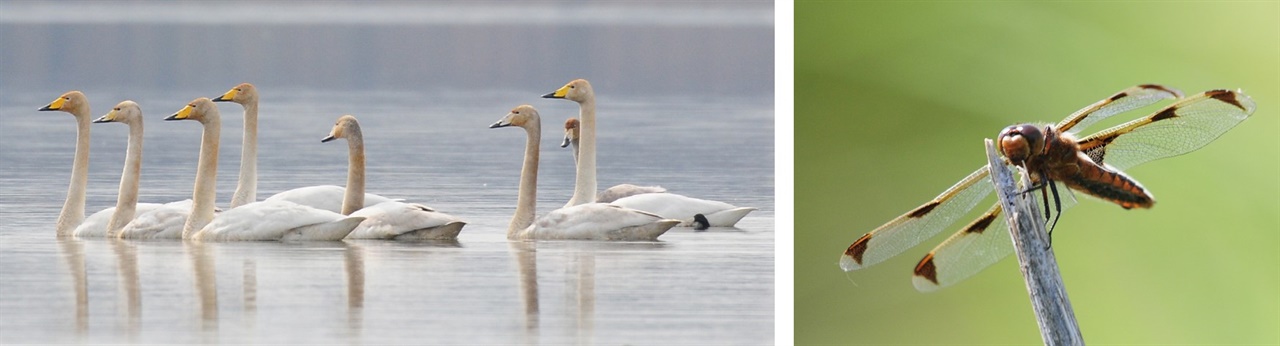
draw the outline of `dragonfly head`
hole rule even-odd
[[[1024,124],[1006,127],[999,135],[997,139],[998,150],[1008,159],[1010,163],[1019,166],[1024,166],[1027,159],[1033,155],[1042,152],[1045,144],[1043,131],[1034,125]]]

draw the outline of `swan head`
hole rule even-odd
[[[201,97],[192,101],[180,110],[172,115],[163,120],[195,120],[204,123],[211,121],[220,120],[218,111],[216,105],[209,98]]]
[[[594,96],[592,89],[588,81],[584,79],[577,79],[568,83],[555,91],[541,96],[544,98],[555,98],[566,99],[581,103],[592,100]]]
[[[360,128],[357,119],[351,115],[343,115],[336,122],[329,135],[321,140],[322,143],[331,141],[338,138],[348,138],[348,136],[358,135],[360,132]]]
[[[580,134],[579,125],[579,119],[571,117],[567,119],[564,125],[565,133],[564,138],[560,146],[562,147],[567,147],[573,142],[578,140]]]
[[[497,128],[510,126],[525,127],[540,123],[540,117],[537,110],[532,105],[522,105],[514,108],[505,116],[500,120],[489,126],[491,128]]]
[[[233,102],[244,105],[245,104],[257,102],[258,98],[258,94],[255,87],[249,83],[241,83],[223,94],[212,99],[215,102]]]
[[[135,102],[131,100],[127,100],[119,103],[108,113],[93,121],[95,123],[119,122],[121,123],[130,124],[136,121],[141,121],[142,115],[139,105]]]
[[[76,113],[74,112],[83,108],[87,110],[88,104],[87,98],[81,91],[70,91],[63,94],[45,106],[37,110],[40,111],[62,111],[74,114]]]

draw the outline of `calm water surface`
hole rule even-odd
[[[0,343],[205,343],[760,344],[774,341],[773,26],[770,2],[538,2],[506,3],[370,1],[183,3],[135,2],[5,2],[0,2],[0,294]],[[140,198],[144,203],[190,199],[201,132],[198,122],[161,120],[198,96],[215,97],[240,82],[254,82],[261,93],[259,136],[259,199],[299,186],[345,183],[347,147],[342,141],[320,144],[340,114],[358,116],[366,139],[368,191],[429,205],[469,222],[454,242],[187,243],[176,241],[57,240],[53,226],[66,193],[76,134],[73,118],[65,113],[34,111],[69,89],[85,91],[95,118],[126,98],[141,104],[146,129]],[[543,132],[538,209],[541,215],[562,205],[571,195],[574,170],[569,150],[559,148],[564,120],[579,112],[574,102],[538,98],[574,78],[590,79],[598,95],[598,175],[601,188],[624,182],[664,186],[676,193],[760,208],[734,227],[700,232],[678,227],[655,242],[508,242],[504,233],[514,207],[526,133],[518,128],[488,129],[512,107],[528,103],[542,111]],[[89,214],[115,204],[128,127],[118,124],[93,124],[87,208]],[[234,190],[240,158],[242,107],[219,102],[223,117],[217,200],[225,208]]]
[[[345,183],[346,144],[319,143],[339,115],[352,112],[361,120],[366,139],[369,191],[424,203],[470,222],[455,242],[188,243],[173,241],[56,240],[53,228],[65,191],[74,149],[74,120],[63,112],[35,112],[57,94],[30,92],[4,96],[0,142],[0,211],[0,341],[7,343],[48,342],[302,342],[315,341],[447,343],[759,343],[773,340],[773,134],[771,102],[728,98],[639,100],[615,97],[600,100],[600,186],[626,182],[662,185],[677,193],[761,208],[733,227],[700,232],[678,227],[655,242],[508,242],[504,229],[513,211],[524,140],[524,130],[486,128],[519,102],[539,106],[544,118],[539,199],[540,215],[561,205],[570,196],[574,170],[568,149],[559,148],[562,120],[577,113],[574,102],[537,99],[544,90],[486,91],[483,96],[404,91],[355,93],[308,90],[261,90],[259,198],[297,186]],[[137,97],[147,120],[141,193],[144,203],[189,199],[201,132],[198,123],[160,121],[193,97],[224,92],[220,86],[204,91],[153,91]],[[93,124],[88,213],[113,206],[127,133],[125,125]],[[228,203],[238,170],[241,107],[219,103],[224,119],[218,189],[220,205]],[[96,117],[122,96],[90,95]]]

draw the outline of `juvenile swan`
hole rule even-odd
[[[455,217],[435,211],[431,208],[423,205],[393,201],[382,202],[365,207],[365,158],[362,131],[356,118],[351,115],[344,115],[338,119],[329,135],[320,141],[327,142],[340,138],[346,139],[348,143],[349,159],[348,179],[342,206],[342,214],[366,218],[346,238],[351,239],[385,239],[406,240],[455,239],[466,223]]]
[[[266,201],[249,203],[226,211],[214,217],[214,206],[217,159],[221,126],[218,110],[210,99],[201,97],[196,99],[164,120],[194,120],[200,122],[204,128],[193,197],[192,211],[183,228],[183,238],[208,241],[229,240],[339,240],[347,236],[364,218],[360,217],[350,217],[289,202],[279,201]]]
[[[601,203],[609,203],[621,198],[639,194],[650,193],[659,193],[668,192],[665,188],[658,186],[642,186],[624,183],[625,184],[619,184],[599,192],[596,196],[596,202]],[[565,136],[562,142],[561,147],[571,146],[575,164],[577,163],[579,151],[580,125],[578,119],[570,117],[565,123]]]
[[[215,102],[232,102],[242,105],[244,109],[244,125],[239,180],[231,204],[232,208],[256,201],[257,175],[257,134],[259,94],[255,86],[249,83],[242,83],[211,100]],[[344,194],[343,187],[329,185],[322,185],[297,188],[278,193],[266,200],[291,202],[339,213]],[[373,204],[391,200],[385,197],[367,194],[366,199]]]
[[[508,230],[508,239],[573,239],[596,240],[654,240],[680,222],[676,220],[664,219],[658,215],[608,204],[590,203],[557,209],[535,220],[537,167],[539,156],[541,123],[539,115],[532,106],[522,105],[513,109],[503,118],[489,127],[494,128],[513,126],[524,128],[527,133],[525,156],[521,174],[517,206]]]
[[[639,194],[610,202],[625,207],[653,213],[669,218],[681,220],[683,226],[692,226],[695,214],[704,214],[713,227],[730,227],[755,208],[745,207],[738,207],[722,202],[698,199],[669,193],[659,194]],[[589,82],[580,78],[570,82],[556,91],[542,96],[548,98],[564,98],[580,103],[581,130],[581,151],[578,159],[577,176],[574,197],[569,203],[581,202],[580,194],[589,192],[594,200],[596,188],[595,141],[595,97]]]

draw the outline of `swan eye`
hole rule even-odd
[[[518,111],[514,111],[511,113],[516,114],[517,114],[517,115],[521,113]]]
[[[63,99],[67,101],[69,101],[70,100],[69,96],[64,96]]]
[[[240,92],[243,90],[239,88],[236,88],[235,91]]]
[[[115,111],[120,111],[121,109],[120,107],[116,107],[112,109]]]
[[[570,88],[573,89],[576,87],[571,85]]]

